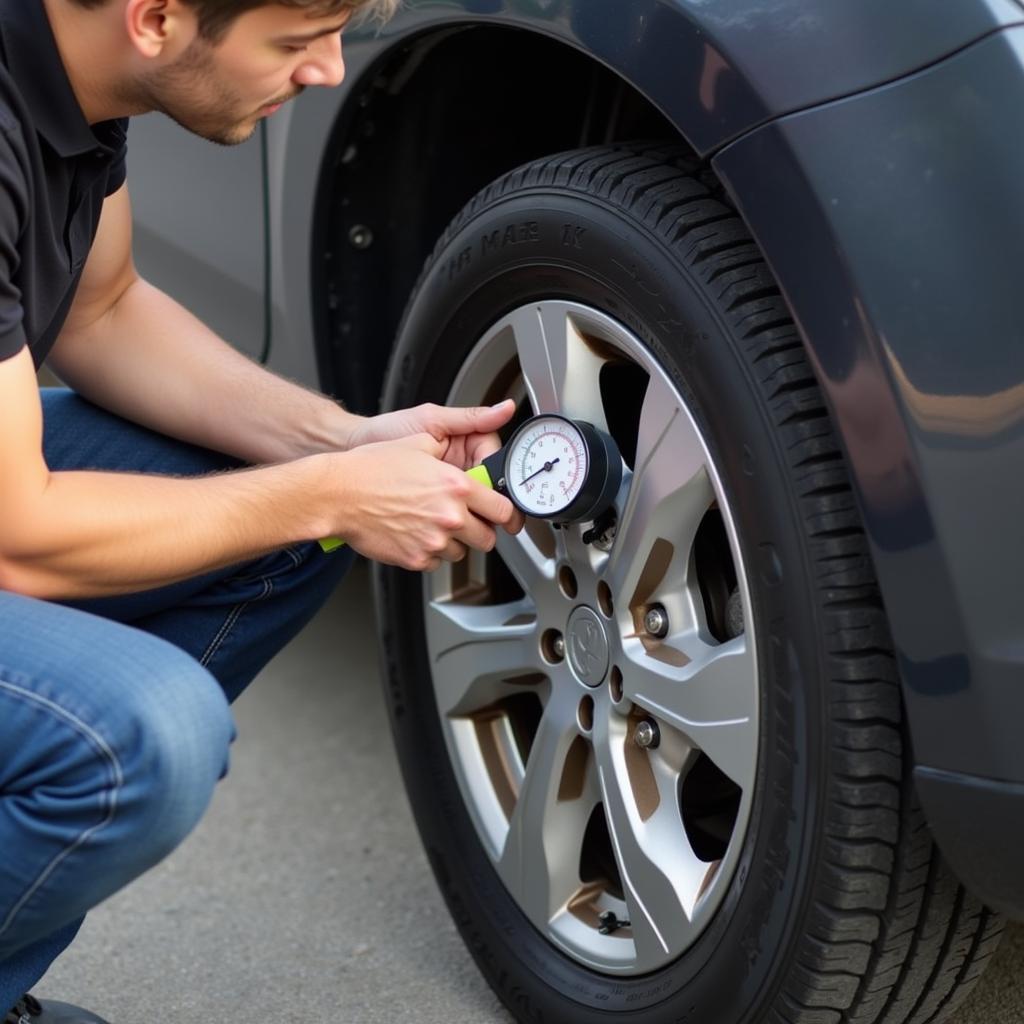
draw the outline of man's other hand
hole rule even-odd
[[[510,399],[491,407],[447,407],[429,403],[360,420],[352,431],[349,447],[353,448],[369,443],[399,439],[418,434],[429,434],[443,445],[441,459],[464,470],[478,464],[487,456],[498,450],[501,444],[497,431],[511,419],[515,411],[515,403]]]

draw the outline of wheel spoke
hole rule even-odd
[[[677,955],[689,945],[696,935],[692,921],[696,904],[713,867],[697,858],[686,835],[677,801],[662,800],[653,815],[644,822],[638,810],[625,763],[625,730],[618,729],[604,742],[595,742],[602,797],[613,847],[621,877],[636,949],[637,965],[641,970],[646,963],[663,962],[666,956]]]
[[[676,548],[675,556],[685,568],[692,542],[702,518],[715,499],[707,467],[707,457],[695,425],[664,382],[652,376],[645,398],[640,419],[635,470],[610,557],[606,577],[616,602],[632,603],[649,557],[656,541],[663,538]]]
[[[584,832],[596,799],[595,786],[583,785],[581,794],[570,800],[559,799],[567,756],[577,736],[574,704],[564,695],[555,695],[548,702],[534,738],[517,802],[510,820],[508,834],[497,867],[506,887],[538,928],[543,929],[580,887],[579,864]],[[592,758],[588,770],[593,771]]]
[[[497,606],[476,606],[433,600],[426,606],[426,623],[428,643],[433,660],[433,676],[439,709],[444,716],[466,715],[520,690],[531,688],[531,682],[523,677],[535,676],[542,671],[542,660],[539,652],[536,622],[531,602],[523,601]]]
[[[557,412],[590,422],[601,429],[608,427],[601,397],[599,374],[605,360],[595,352],[580,332],[570,312],[557,303],[547,303],[541,306],[524,307],[510,316],[510,322],[514,335],[522,372],[535,412]]]
[[[630,662],[624,677],[624,693],[637,705],[686,736],[712,760],[720,770],[746,792],[752,787],[757,748],[755,664],[744,634],[718,647],[695,643],[685,645],[692,658],[684,668],[676,668],[650,657],[639,644],[629,644]]]

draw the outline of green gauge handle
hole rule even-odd
[[[493,489],[494,485],[492,478],[487,466],[486,458],[483,463],[479,465],[466,470],[467,475],[487,487]]]
[[[484,463],[466,470],[467,475],[489,488],[493,488],[493,481]],[[330,553],[345,546],[346,542],[340,538],[332,537],[320,540],[319,544],[324,552]]]

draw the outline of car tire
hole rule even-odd
[[[452,916],[483,974],[516,1019],[522,1022],[684,1024],[751,1022],[921,1024],[948,1019],[999,944],[1001,920],[957,884],[932,843],[912,789],[896,662],[871,558],[839,444],[800,338],[762,255],[709,169],[668,148],[638,145],[582,150],[547,158],[510,172],[474,198],[449,226],[423,271],[402,322],[384,390],[389,409],[425,402],[476,404],[516,397],[522,415],[545,410],[600,421],[619,442],[628,471],[616,535],[585,547],[575,526],[560,534],[541,524],[427,578],[385,566],[374,569],[387,697],[405,784],[429,860]],[[563,656],[574,609],[587,606],[607,633],[609,673],[591,694]],[[742,653],[707,705],[719,718],[687,717],[689,693],[720,656],[729,644]],[[652,607],[674,621],[667,639],[645,631]],[[640,747],[636,723],[647,720],[660,730],[660,749]],[[701,474],[701,503],[685,513],[684,481]],[[547,725],[578,698],[576,725]],[[566,899],[559,887],[578,870],[580,890]],[[710,866],[696,890],[692,869],[697,862]]]

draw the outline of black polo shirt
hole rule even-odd
[[[9,358],[29,344],[36,365],[41,364],[63,325],[98,225],[103,200],[124,183],[127,119],[88,125],[72,91],[41,0],[0,0],[0,360]]]

